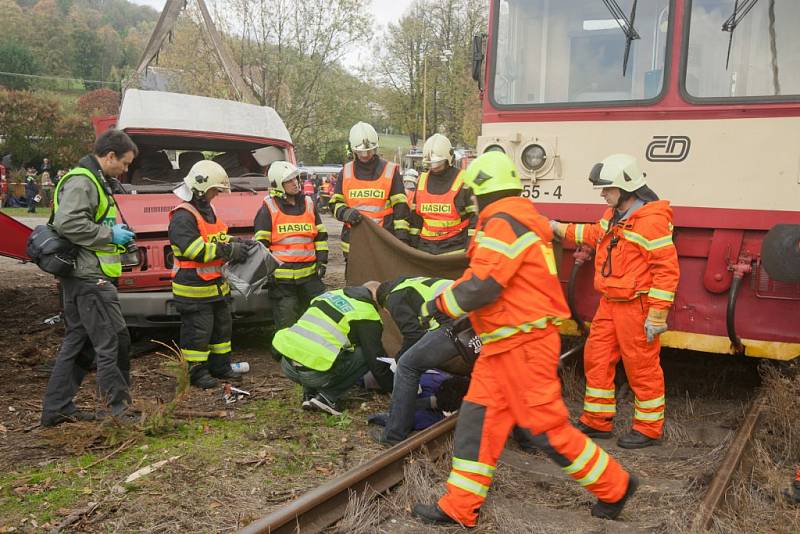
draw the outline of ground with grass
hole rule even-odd
[[[45,218],[49,218],[50,214],[50,208],[37,208],[36,213],[29,213],[27,208],[0,208],[0,212],[5,214],[16,218],[23,217]]]

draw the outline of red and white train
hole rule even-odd
[[[492,0],[485,58],[477,45],[474,76],[483,84],[483,122],[478,151],[503,150],[515,160],[525,182],[525,195],[531,197],[545,215],[563,221],[594,222],[606,207],[587,179],[591,166],[612,153],[630,153],[639,159],[651,188],[672,203],[681,280],[662,345],[718,353],[736,353],[775,359],[792,359],[800,354],[800,284],[772,280],[761,265],[762,242],[767,231],[778,223],[800,224],[800,31],[800,1],[786,0]],[[578,317],[589,319],[599,299],[592,287],[591,264],[581,268],[572,290]],[[566,250],[560,264],[565,286],[575,260]]]

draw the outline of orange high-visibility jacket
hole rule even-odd
[[[483,343],[482,355],[503,352],[525,341],[526,336],[520,334],[542,331],[552,324],[558,324],[570,315],[557,275],[552,245],[552,234],[547,218],[539,214],[531,201],[518,197],[508,197],[496,201],[480,212],[475,235],[468,249],[470,266],[459,279],[436,299],[436,307],[442,312],[454,318],[461,316],[468,312],[473,326]]]
[[[361,180],[355,175],[354,164],[351,160],[343,167],[343,180],[342,184],[344,200],[346,205],[359,211],[362,215],[371,219],[378,225],[383,225],[383,219],[392,212],[391,195],[392,182],[397,165],[392,162],[387,162],[381,175],[377,180]]]
[[[456,198],[463,186],[463,171],[459,171],[450,189],[443,194],[437,195],[430,192],[427,186],[429,173],[425,171],[420,178],[418,188],[415,192],[415,212],[422,218],[422,227],[419,235],[421,239],[435,241],[443,241],[458,236],[469,226],[470,221],[468,213],[462,217],[456,205]]]
[[[307,196],[301,197],[306,204],[304,213],[300,215],[289,215],[282,211],[271,196],[266,196],[263,201],[270,213],[272,224],[270,250],[277,260],[283,262],[292,263],[315,262],[316,258],[315,239],[318,233],[315,216],[313,200]]]
[[[173,262],[173,267],[171,275],[174,279],[179,269],[196,269],[198,276],[205,281],[211,281],[222,277],[222,266],[226,260],[214,259],[215,249],[206,249],[202,261],[193,261],[181,259],[176,255]],[[216,220],[215,224],[206,221],[194,206],[187,202],[183,202],[171,210],[169,214],[170,219],[177,210],[184,209],[190,212],[195,217],[202,241],[206,243],[227,242],[228,238],[227,234],[228,226],[220,220],[212,206]],[[196,251],[202,250],[202,243],[198,242],[193,244],[189,247]]]
[[[647,203],[635,211],[627,218],[613,225],[609,224],[615,211],[609,207],[598,222],[593,224],[568,224],[565,239],[578,244],[586,244],[596,249],[594,287],[609,300],[628,301],[646,293],[650,306],[667,310],[673,303],[679,280],[679,265],[677,252],[672,239],[672,212],[668,201],[660,200]]]

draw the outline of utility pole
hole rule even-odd
[[[427,138],[426,128],[427,126],[427,54],[424,58],[423,75],[423,113],[422,136],[422,144]]]

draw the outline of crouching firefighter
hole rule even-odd
[[[635,158],[624,154],[615,154],[592,167],[589,179],[595,189],[601,189],[601,195],[609,206],[599,222],[594,224],[568,224],[551,221],[551,227],[558,236],[578,244],[586,243],[596,249],[594,286],[602,295],[584,351],[586,387],[583,413],[577,427],[588,435],[599,438],[611,438],[616,407],[614,380],[616,365],[621,357],[635,400],[632,430],[618,439],[619,447],[634,449],[657,444],[662,435],[665,409],[665,388],[663,372],[660,363],[660,334],[667,329],[667,317],[678,286],[679,268],[677,252],[672,239],[672,212],[667,201],[660,200],[648,186]]]
[[[312,197],[301,193],[298,177],[299,171],[293,164],[285,161],[273,162],[268,173],[272,189],[254,218],[255,239],[263,243],[282,264],[273,274],[274,280],[270,283],[269,290],[276,330],[290,326],[295,323],[312,299],[326,291],[322,279],[325,273],[328,256],[327,231],[315,207]]]
[[[222,265],[227,261],[234,263],[247,259],[247,252],[254,242],[232,240],[227,234],[227,226],[217,216],[211,202],[220,191],[230,191],[230,180],[222,166],[210,160],[203,160],[192,166],[182,185],[173,191],[183,202],[170,212],[169,237],[174,257],[172,290],[177,310],[181,318],[180,349],[189,366],[191,385],[205,389],[219,385],[216,379],[233,380],[240,378],[231,367],[231,342],[232,324],[230,287],[222,275]]]
[[[338,402],[345,392],[370,370],[383,391],[391,392],[393,377],[389,366],[377,360],[386,355],[381,341],[383,326],[377,306],[376,292],[379,282],[368,282],[363,286],[350,287],[326,292],[312,300],[310,306],[294,325],[278,331],[273,338],[272,351],[274,357],[281,360],[281,367],[287,378],[303,386],[302,409],[323,411],[333,415],[341,415]]]
[[[515,424],[527,431],[564,472],[599,498],[591,512],[593,516],[612,519],[619,515],[627,499],[636,489],[638,481],[588,437],[570,424],[557,373],[560,345],[557,323],[570,315],[557,276],[548,220],[537,212],[532,202],[520,197],[522,186],[515,166],[504,153],[488,152],[477,158],[467,169],[464,180],[477,196],[479,211],[476,235],[468,250],[470,265],[461,278],[425,307],[432,317],[456,318],[467,314],[483,345],[472,372],[470,385],[461,407],[455,437],[453,462],[446,493],[436,504],[417,504],[411,513],[428,522],[474,526],[495,472],[496,464],[511,430]]]

